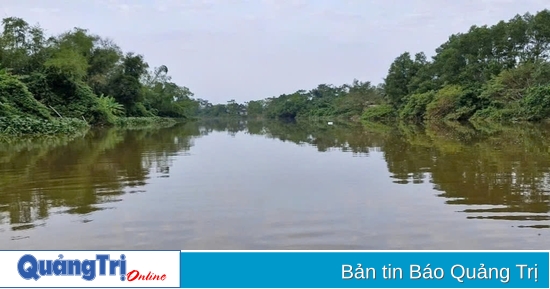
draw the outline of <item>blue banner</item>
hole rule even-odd
[[[473,251],[463,252],[419,252],[395,251],[391,252],[335,251],[240,251],[236,252],[226,251],[181,251],[181,288],[549,288],[549,263],[550,257],[548,252],[477,252]]]

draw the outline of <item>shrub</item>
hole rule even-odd
[[[362,115],[362,119],[366,121],[379,121],[379,120],[395,118],[396,116],[394,108],[391,105],[385,104],[381,105],[379,105],[370,107],[366,109],[365,110]]]
[[[499,121],[518,120],[520,116],[518,115],[520,111],[519,107],[502,108],[500,109],[492,106],[476,111],[470,119],[472,121],[477,121],[481,120],[488,121]]]
[[[52,135],[63,134],[68,135],[75,134],[89,128],[88,124],[84,121],[79,119],[66,118],[49,120],[26,117],[15,116],[13,117],[0,117],[0,134],[7,135]]]
[[[96,103],[95,108],[93,111],[93,116],[90,121],[94,124],[101,125],[111,125],[116,123],[117,117],[124,114],[124,106],[118,103],[113,97],[100,95],[100,97],[96,99]]]
[[[533,120],[535,121],[550,117],[550,85],[540,85],[529,88],[526,93],[526,97],[521,101],[522,111],[523,117],[527,120]]]
[[[405,103],[400,112],[400,117],[404,119],[413,120],[422,120],[424,117],[426,112],[427,106],[434,98],[434,92],[425,92],[427,93],[416,94],[410,95],[405,98]]]
[[[438,91],[434,100],[427,107],[426,118],[431,120],[438,119],[442,119],[454,110],[456,109],[458,100],[462,92],[461,88],[457,86],[446,86]]]
[[[28,90],[25,84],[17,79],[16,77],[6,73],[0,73],[0,116],[4,117],[19,116],[32,116],[43,119],[50,119],[51,116],[47,107],[36,100]]]

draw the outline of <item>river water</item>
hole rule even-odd
[[[215,121],[184,123],[170,128],[146,130],[100,129],[74,139],[61,138],[0,140],[0,248],[5,249],[302,249],[548,249],[550,229],[550,126],[540,125],[517,126],[437,124],[418,126],[400,124],[384,125],[328,124],[319,122],[273,122]]]

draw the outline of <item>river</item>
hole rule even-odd
[[[170,128],[141,130],[98,129],[76,138],[0,139],[0,249],[187,249],[501,249],[547,249],[550,234],[550,125],[481,126],[438,123],[419,126],[400,124],[385,125],[381,124],[362,125],[343,123],[328,125],[324,122],[273,122],[213,120],[180,124]]]

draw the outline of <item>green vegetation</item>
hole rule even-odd
[[[30,117],[22,117],[17,116],[13,117],[0,117],[0,134],[5,135],[20,135],[35,134],[44,135],[67,134],[71,135],[83,131],[89,127],[85,121],[72,118],[65,118],[50,120],[46,120]]]
[[[170,157],[176,153],[189,150],[195,137],[201,137],[198,127],[192,122],[162,130],[150,129],[132,130],[113,128],[88,131],[84,136],[40,136],[14,137],[0,136],[0,193],[0,215],[0,225],[9,219],[13,231],[33,228],[37,221],[43,220],[60,211],[71,214],[88,214],[95,211],[109,209],[106,204],[119,201],[121,196],[127,193],[137,193],[155,172],[165,174],[170,164]],[[67,185],[66,179],[74,180],[79,185]]]
[[[165,64],[149,71],[149,66],[142,56],[133,52],[123,53],[117,45],[110,40],[93,34],[84,29],[77,28],[55,36],[46,36],[43,29],[36,25],[32,26],[22,19],[11,17],[2,20],[2,29],[0,33],[0,134],[70,134],[93,125],[122,125],[126,126],[167,123],[173,120],[159,120],[159,118],[190,118],[195,113],[198,102],[192,99],[193,94],[188,88],[179,86],[172,82]],[[152,118],[140,120],[135,118]]]
[[[2,20],[3,29],[0,36],[0,134],[46,134],[69,133],[89,125],[117,125],[130,128],[172,125],[174,121],[160,118],[190,119],[195,117],[206,118],[223,118],[228,117],[300,119],[306,118],[378,121],[397,119],[412,121],[438,120],[461,121],[540,121],[550,118],[550,11],[544,10],[535,14],[518,15],[506,22],[502,21],[492,26],[472,26],[468,32],[453,35],[437,49],[430,60],[422,51],[412,56],[408,51],[397,57],[391,65],[383,83],[376,85],[358,80],[339,86],[320,84],[316,88],[239,104],[234,99],[224,104],[213,104],[203,99],[194,99],[190,90],[172,82],[165,64],[151,70],[142,55],[132,52],[124,53],[112,41],[90,33],[84,29],[76,28],[57,36],[47,37],[39,26],[32,26],[21,19],[12,17]]]
[[[429,62],[423,53],[417,53],[413,60],[407,51],[395,59],[390,68],[384,83],[385,99],[396,113],[385,115],[389,117],[397,116],[403,119],[428,120],[477,121],[481,120],[496,121],[538,121],[550,118],[550,61],[550,11],[544,10],[534,15],[528,14],[516,16],[507,22],[502,21],[492,26],[472,26],[468,32],[452,35],[449,40],[436,49],[436,53]],[[367,109],[362,116],[367,120],[377,115]]]
[[[493,26],[471,27],[467,33],[452,35],[449,40],[438,48],[430,63],[423,53],[416,54],[414,61],[407,52],[399,56],[390,67],[385,83],[386,100],[399,112],[399,117],[427,120],[462,120],[531,121],[547,119],[550,115],[550,104],[547,100],[550,87],[550,64],[548,60],[550,50],[550,11],[544,10],[535,15],[527,14],[522,16],[518,15],[507,22],[502,21]]]
[[[550,11],[544,10],[535,14],[518,15],[506,22],[502,21],[492,26],[472,26],[468,32],[451,35],[447,41],[437,48],[430,61],[422,51],[412,56],[408,51],[397,57],[391,65],[382,84],[373,85],[369,82],[354,81],[351,85],[334,86],[323,84],[309,91],[301,91],[242,104],[231,101],[226,105],[213,105],[205,101],[200,101],[199,116],[260,116],[268,118],[305,118],[318,117],[357,119],[361,118],[368,121],[375,121],[398,118],[409,121],[442,120],[457,121],[538,121],[550,118]]]
[[[150,117],[145,118],[141,117],[128,117],[124,118],[116,118],[115,124],[117,127],[129,129],[133,129],[163,127],[170,127],[178,122],[174,119],[170,118]]]
[[[244,104],[240,104],[232,100],[225,104],[218,104],[214,105],[205,100],[199,99],[198,114],[199,117],[223,117],[272,118],[294,119],[303,118],[330,118],[349,119],[359,117],[366,108],[384,103],[382,86],[375,86],[368,82],[362,82],[355,80],[350,84],[345,84],[337,87],[332,85],[322,84],[315,88],[309,91],[301,90],[291,94],[284,94],[277,97],[272,97],[262,100],[251,101]]]

